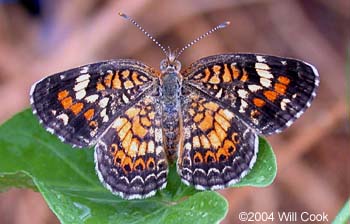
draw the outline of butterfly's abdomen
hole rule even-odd
[[[163,74],[162,78],[162,113],[163,111],[162,118],[162,122],[164,133],[165,138],[164,140],[166,152],[169,160],[174,161],[177,155],[177,150],[179,142],[179,123],[180,101],[179,103],[180,97],[180,92],[181,84],[177,72],[168,72]]]

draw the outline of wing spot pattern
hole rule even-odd
[[[134,71],[132,74],[132,77],[131,75],[133,82],[137,85],[141,85],[144,83],[138,79],[139,74],[138,73]]]
[[[91,108],[92,109],[87,110],[84,114],[85,119],[89,121],[93,118],[95,110]]]
[[[224,68],[223,81],[227,83],[232,81],[232,73],[231,75],[229,68],[228,70],[227,64],[224,64]]]
[[[243,82],[246,82],[248,79],[248,74],[244,68],[243,70],[243,74],[240,80]]]
[[[104,81],[105,87],[106,85],[109,89],[111,86],[113,74],[112,71],[108,71],[108,75],[105,76]]]
[[[98,91],[102,91],[105,90],[105,86],[100,82],[98,82],[96,86],[96,90]]]
[[[203,161],[203,157],[200,152],[196,152],[194,155],[194,162],[198,164],[198,163],[202,163]]]
[[[211,143],[211,144],[215,150],[216,149],[219,148],[221,146],[221,142],[215,130],[212,130],[208,135],[209,140]]]
[[[202,120],[204,116],[203,113],[197,113],[194,117],[194,121],[197,123],[201,121]]]
[[[205,75],[205,77],[201,80],[206,83],[209,79],[211,75],[209,69],[210,68],[206,68],[204,71]]]
[[[144,138],[145,136],[148,132],[141,124],[140,122],[140,118],[138,117],[137,117],[133,120],[132,129],[133,133],[140,137],[140,138]]]
[[[194,136],[192,140],[193,142],[192,143],[194,148],[200,148],[201,146],[199,139],[199,137],[198,136]]]
[[[121,83],[121,81],[119,75],[119,71],[116,71],[116,73],[113,80],[112,81],[112,87],[115,89],[120,89],[122,88]]]
[[[118,165],[122,165],[122,161],[124,160],[126,156],[124,152],[125,151],[119,150],[115,153],[114,160],[114,164],[118,166]]]
[[[131,141],[131,142],[127,151],[127,155],[133,158],[135,158],[137,154],[139,146],[139,140],[135,138],[134,137]]]
[[[84,104],[80,102],[78,103],[76,103],[71,106],[70,109],[74,114],[75,115],[79,114],[82,110],[84,106]]]
[[[215,122],[214,125],[215,130],[221,142],[222,142],[226,139],[227,135],[225,130],[223,130],[223,129],[220,125],[219,123]]]
[[[131,143],[132,139],[133,135],[132,137],[132,132],[130,131],[129,130],[125,136],[126,137],[122,139],[122,145],[124,149],[128,149]]]
[[[198,126],[201,130],[205,132],[206,131],[213,127],[213,118],[212,114],[208,111],[205,111],[204,119],[201,122]]]
[[[141,121],[142,125],[147,126],[145,127],[150,127],[152,125],[150,120],[148,119],[150,118],[145,117],[141,117]],[[140,115],[142,115],[141,112]],[[145,115],[144,113],[143,115]]]
[[[265,105],[265,101],[259,98],[254,98],[253,101],[254,105],[258,107],[263,107]]]
[[[231,64],[231,68],[233,72],[233,77],[234,79],[238,79],[239,75],[240,77],[240,72],[235,65],[236,64]]]
[[[287,87],[286,85],[279,83],[275,83],[274,88],[277,93],[283,95],[285,94]]]
[[[269,90],[263,92],[264,95],[269,101],[274,102],[276,99],[278,95],[277,92]]]
[[[60,91],[58,94],[57,100],[58,99],[60,101],[67,97],[69,94],[70,93],[66,90],[62,90],[64,91]]]
[[[124,72],[123,70],[121,74],[124,79],[127,79],[129,77],[130,73],[130,71],[128,70],[124,70]]]
[[[134,165],[134,169],[137,170],[141,171],[145,170],[146,166],[144,160],[142,158],[138,158],[135,163]]]
[[[224,117],[217,113],[216,113],[214,117],[215,119],[222,128],[226,131],[230,128],[231,124],[230,126],[229,120],[228,122]]]
[[[278,79],[279,82],[285,85],[288,85],[290,83],[290,79],[284,76],[279,76]]]
[[[145,141],[143,141],[139,147],[138,154],[138,156],[144,156],[146,154],[147,148],[147,142]]]
[[[123,140],[128,132],[132,126],[130,122],[128,120],[125,125],[122,127],[120,131],[118,131],[118,135],[121,140]]]
[[[130,89],[134,87],[134,85],[132,81],[128,80],[124,82],[124,85],[125,89]]]
[[[133,169],[133,165],[132,161],[130,157],[124,157],[124,159],[122,161],[121,167],[123,168],[124,172],[124,173],[128,173],[132,171]]]
[[[210,144],[209,140],[208,139],[205,135],[201,135],[200,138],[201,144],[204,149],[209,149],[211,145]]]
[[[148,143],[147,153],[154,153],[155,152],[155,148],[154,141],[150,140]]]
[[[73,101],[72,97],[69,96],[69,97],[64,98],[61,102],[62,105],[64,109],[67,109],[71,107],[73,103]]]
[[[209,150],[207,151],[206,151],[205,155],[204,159],[205,157],[205,162],[208,163],[215,163],[216,161],[216,157],[214,153],[215,152],[213,152]]]

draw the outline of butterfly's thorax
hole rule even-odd
[[[162,74],[161,81],[161,91],[162,99],[161,97],[162,107],[162,122],[164,133],[165,148],[167,153],[168,159],[172,161],[176,160],[176,154],[179,142],[179,122],[180,102],[180,98],[181,80],[180,75],[177,71],[171,70],[167,70]]]

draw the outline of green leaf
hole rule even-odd
[[[167,188],[159,192],[153,197],[143,200],[124,200],[112,194],[101,185],[94,170],[93,149],[84,150],[72,149],[69,145],[61,143],[57,138],[44,130],[29,109],[15,116],[0,127],[0,191],[12,187],[26,187],[39,190],[52,210],[62,223],[185,223],[217,223],[225,217],[227,210],[227,203],[225,199],[215,192],[209,191],[201,192],[183,184],[178,176],[174,164],[170,169]],[[276,160],[271,148],[265,140],[260,137],[260,147],[256,164],[248,175],[239,183],[233,186],[266,186],[272,182],[276,174]]]
[[[332,222],[332,224],[345,224],[350,222],[350,200],[348,199],[341,210],[339,212],[335,218]]]

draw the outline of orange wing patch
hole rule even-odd
[[[82,102],[78,102],[73,104],[73,99],[70,95],[69,97],[69,93],[67,90],[63,90],[58,93],[57,98],[60,102],[63,108],[66,110],[68,109],[71,110],[74,115],[78,115],[83,109],[84,108],[84,104]]]
[[[289,82],[290,84],[290,79],[282,75],[277,78],[278,82],[277,81],[274,85],[274,90],[267,90],[263,92],[264,95],[269,101],[274,102],[280,94],[281,95],[285,95],[288,88]],[[253,101],[254,104],[259,107],[263,106],[266,103],[263,103],[257,100],[257,98],[254,98]],[[262,106],[259,106],[260,105]]]
[[[141,117],[141,121],[142,125],[144,125],[146,127],[150,127],[152,124],[150,120],[150,119],[154,119],[150,117],[151,116],[147,117],[143,116],[145,117]],[[145,115],[144,113],[143,115]]]
[[[216,131],[214,130],[213,130],[206,136],[208,137],[212,147],[214,148],[212,149],[217,149],[221,146],[221,142],[218,136]]]
[[[279,83],[275,83],[274,88],[276,92],[282,95],[284,95],[286,91],[287,87],[286,85]]]
[[[124,172],[128,173],[136,171],[142,171],[146,169],[154,169],[156,164],[154,158],[149,158],[145,159],[143,156],[156,153],[161,153],[156,145],[161,143],[155,141],[159,140],[155,136],[155,126],[160,124],[160,118],[156,119],[154,108],[152,105],[155,101],[148,98],[146,98],[127,110],[113,122],[112,127],[117,137],[117,141],[119,144],[118,153],[114,155],[115,166],[122,166]],[[159,138],[162,139],[161,135]]]
[[[147,129],[146,128],[148,127],[143,127],[145,126],[140,123],[140,118],[138,117],[134,119],[132,125],[132,129],[133,133],[137,135],[138,137],[143,138],[144,138],[147,133]]]
[[[209,79],[211,75],[209,69],[210,68],[207,68],[204,70],[205,76],[202,80],[203,82],[207,82]]]
[[[89,121],[91,120],[94,115],[94,109],[91,109],[87,110],[84,114],[85,119]]]
[[[206,112],[204,116],[204,117],[203,121],[199,123],[198,127],[203,131],[205,132],[206,131],[210,129],[211,127],[212,129],[213,122],[213,118],[212,114],[211,114],[208,112]]]
[[[69,95],[69,92],[66,90],[62,90],[64,91],[60,91],[58,94],[57,100],[58,99],[60,101],[65,98]]]
[[[269,101],[274,102],[276,99],[278,95],[278,93],[274,91],[268,90],[263,92],[264,95]]]
[[[198,98],[194,93],[191,97],[192,103],[188,103],[189,108],[184,107],[184,111],[188,111],[186,116],[190,116],[189,122],[185,126],[185,133],[187,132],[190,138],[185,140],[184,144],[190,143],[192,149],[206,149],[205,153],[198,151],[194,154],[194,160],[196,163],[209,162],[215,163],[232,156],[235,151],[238,142],[234,134],[231,129],[231,123],[234,115],[231,111],[224,109],[216,103],[202,98]],[[196,133],[192,137],[192,133]]]
[[[232,81],[232,76],[227,66],[229,65],[225,64],[224,63],[224,68],[223,81],[227,83]]]
[[[210,67],[205,68],[201,73],[196,74],[193,78],[196,80],[200,80],[202,83],[219,84],[222,82],[225,83],[229,83],[236,79],[241,80],[239,81],[244,82],[248,81],[248,74],[245,70],[241,71],[237,68],[235,64],[227,64],[225,63],[221,65],[217,64]],[[218,88],[214,84],[213,88]]]
[[[96,90],[98,91],[102,91],[105,90],[105,87],[102,83],[98,82],[96,86]]]
[[[130,74],[130,71],[129,70],[125,70],[121,72],[121,74],[124,79],[128,79]]]
[[[141,85],[144,83],[140,80],[139,80],[138,76],[140,75],[138,73],[134,71],[134,73],[133,71],[131,78],[132,76],[132,81],[137,85]]]
[[[290,79],[286,77],[281,75],[281,76],[278,77],[278,81],[283,84],[286,85],[288,85],[290,83]]]
[[[134,85],[132,81],[130,80],[128,80],[124,82],[124,85],[125,89],[130,89],[134,87]]]
[[[61,99],[61,104],[65,110],[66,109],[67,109],[71,107],[73,103],[73,101],[72,97],[68,96],[70,97],[67,97],[62,100]]]
[[[254,98],[253,101],[254,105],[258,107],[263,107],[265,105],[265,101],[259,98]]]
[[[70,109],[74,114],[75,115],[79,114],[82,110],[84,106],[84,104],[80,102],[73,104],[70,108]]]
[[[235,66],[231,64],[231,68],[233,72],[233,76],[235,80],[236,79],[239,77],[240,73],[236,66]]]
[[[243,82],[246,82],[248,79],[248,72],[247,74],[246,70],[243,69],[243,74],[240,80]]]
[[[194,162],[197,163],[203,163],[203,157],[200,152],[196,152],[194,156]]]
[[[121,82],[119,75],[119,71],[116,71],[116,74],[112,81],[112,87],[115,89],[121,89],[121,87],[122,89]]]
[[[115,89],[123,89],[123,88],[127,89],[131,89],[135,87],[136,86],[143,85],[145,81],[149,81],[145,77],[140,75],[138,72],[134,71],[127,70],[123,70],[121,71],[116,71],[114,76],[114,78],[112,73],[111,73],[105,77],[104,83],[107,87]],[[102,86],[98,85],[97,88],[99,90],[104,90]]]
[[[111,86],[113,74],[111,71],[107,74],[109,75],[106,75],[104,79],[104,83],[106,87],[110,88]]]

